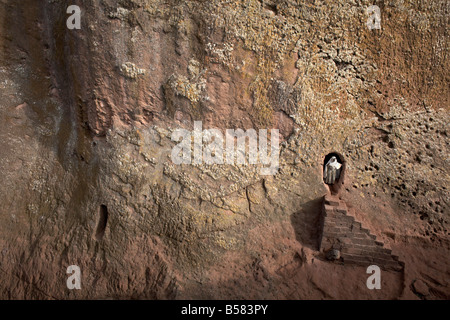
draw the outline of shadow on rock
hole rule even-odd
[[[320,228],[320,218],[322,207],[322,202],[323,198],[321,197],[312,200],[307,202],[302,205],[299,211],[291,215],[291,222],[294,229],[296,238],[302,245],[309,248],[313,250],[318,250],[319,246]]]

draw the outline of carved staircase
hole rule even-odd
[[[349,211],[344,201],[339,199],[337,196],[327,195],[324,198],[321,223],[322,233],[320,243],[320,252],[327,252],[333,249],[340,251],[340,260],[345,264],[354,264],[366,266],[372,265],[376,265],[385,270],[390,270],[401,271],[404,267],[404,263],[398,260],[398,256],[392,254],[391,250],[384,247],[384,243],[377,240],[375,235],[371,234],[369,229],[363,227],[360,222],[356,221],[354,217],[349,214]]]

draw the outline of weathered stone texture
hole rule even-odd
[[[366,10],[373,1],[215,0],[211,1],[109,0],[73,0],[82,10],[82,29],[66,29],[67,1],[0,0],[0,282],[0,298],[50,299],[95,298],[273,298],[424,298],[449,298],[448,252],[449,248],[449,116],[448,1],[376,1],[381,10],[381,30],[368,30]],[[328,263],[319,251],[319,223],[323,196],[328,191],[322,180],[323,158],[332,151],[344,155],[347,167],[341,194],[352,205],[356,219],[366,224],[377,238],[394,248],[406,265],[404,276],[391,271],[384,274],[389,285],[382,293],[368,292],[363,281],[354,282],[366,273],[362,267]],[[218,165],[174,165],[170,158],[172,132],[178,128],[191,129],[194,121],[201,120],[204,128],[233,129],[280,128],[280,170],[275,176],[260,176],[258,166]],[[65,287],[67,265],[77,264],[82,269],[83,290],[70,291]],[[102,205],[107,209],[108,219],[102,237],[95,237]],[[335,222],[336,234],[357,223],[345,216]],[[428,294],[417,279],[429,284]]]

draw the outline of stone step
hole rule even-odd
[[[369,239],[368,235],[366,233],[356,232],[351,232],[351,236],[349,236],[350,238],[363,239]]]
[[[344,248],[347,248],[358,249],[370,252],[375,252],[387,254],[391,254],[392,251],[389,249],[378,246],[374,244],[370,245],[362,245],[356,244],[350,243],[352,244],[346,244]]]
[[[361,247],[357,248],[353,247],[344,247],[340,250],[345,253],[361,255],[369,255],[373,257],[376,257],[388,259],[394,259],[393,256],[388,253],[375,250],[369,247],[370,248],[365,248]]]
[[[356,229],[360,230],[362,227],[361,223],[355,220],[352,225],[352,227],[356,228]]]
[[[360,246],[356,247],[352,246],[354,247],[344,247],[341,249],[342,253],[346,253],[354,255],[364,255],[369,256],[373,258],[377,258],[392,261],[398,261],[398,256],[390,254],[390,250],[380,250],[376,249],[377,247]]]
[[[346,207],[341,205],[337,207],[335,207],[335,211],[338,213],[343,213],[341,214],[347,215],[348,212]]]
[[[371,253],[371,256],[375,259],[380,259],[388,261],[395,261],[391,255],[390,254],[378,253]]]
[[[339,198],[328,195],[326,195],[324,200],[325,204],[326,205],[333,206],[337,206],[339,205],[341,201],[340,202]]]
[[[368,257],[361,256],[352,254],[342,253],[341,252],[341,257],[342,257],[345,264],[347,262],[352,263],[365,264],[370,263],[372,262],[370,258]]]
[[[339,220],[343,221],[347,222],[352,223],[354,222],[354,218],[350,216],[345,216],[345,215],[338,218],[336,216],[335,219],[341,219]]]
[[[354,244],[365,245],[369,245],[373,244],[374,240],[372,239],[363,239],[351,237],[351,235],[347,238],[342,239],[343,243],[348,244]]]
[[[345,248],[352,248],[365,250],[370,251],[376,251],[378,247],[373,244],[367,245],[363,245],[351,243],[347,244],[346,244]]]
[[[380,267],[382,267],[386,269],[392,269],[398,271],[402,269],[404,267],[398,262],[393,260],[389,260],[377,258],[374,258],[373,261],[374,264]]]
[[[370,233],[370,230],[366,228],[362,227],[359,229],[363,232]]]
[[[342,256],[344,263],[363,265],[364,266],[375,265],[383,269],[393,270],[396,271],[400,271],[403,269],[403,265],[400,263],[393,261],[386,261],[382,259],[374,259],[372,260],[368,258],[366,258],[350,255],[342,255]]]
[[[344,253],[352,254],[357,255],[361,255],[366,253],[370,251],[368,251],[363,249],[355,248],[353,248],[345,247],[341,249],[341,252]]]
[[[324,208],[325,213],[332,212],[333,212],[335,207],[334,207],[330,205],[326,204],[325,203]]]
[[[343,233],[329,232],[323,232],[323,237],[331,238],[340,239],[346,238],[348,235],[347,233]]]
[[[391,252],[391,250],[383,247],[377,246],[375,246],[374,252],[383,253],[383,254],[392,255]]]
[[[347,220],[332,220],[326,219],[325,224],[323,225],[334,226],[341,228],[344,228],[350,231],[351,230],[352,222]]]
[[[351,232],[351,234],[352,234],[354,238],[361,239],[370,239],[375,240],[376,238],[375,236],[370,234],[359,232]]]
[[[349,217],[345,216],[339,216],[334,213],[329,213],[329,212],[324,215],[325,221],[327,224],[336,224],[342,222],[344,222],[348,224],[348,227],[350,227],[353,222],[352,221]]]
[[[328,219],[327,218],[324,222],[323,226],[326,227],[330,228],[334,227],[344,229],[348,231],[346,232],[351,232],[351,221],[344,219],[340,221],[331,221]]]
[[[334,222],[345,221],[352,221],[350,216],[345,215],[334,211],[332,212],[329,211],[325,213],[325,217],[328,219],[332,219],[330,221]]]
[[[335,225],[329,225],[324,226],[324,232],[339,233],[349,233],[350,229],[349,228]]]
[[[361,221],[356,220],[355,216],[352,214],[351,213],[349,209],[347,211],[347,216],[354,218],[355,227],[359,227],[362,230],[368,230],[366,231],[370,233],[370,230],[367,228],[365,226]]]

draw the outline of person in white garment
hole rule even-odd
[[[342,165],[342,164],[338,162],[337,158],[334,156],[332,156],[329,161],[325,165],[323,174],[325,183],[329,185],[333,185],[336,181],[338,181],[340,176]]]

